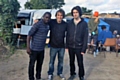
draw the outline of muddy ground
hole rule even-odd
[[[120,53],[118,57],[117,58],[115,52],[110,53],[108,52],[106,53],[106,57],[105,59],[103,53],[99,54],[97,57],[93,57],[93,55],[91,54],[85,54],[84,57],[84,62],[86,76],[85,74],[85,80],[120,80]],[[29,57],[26,53],[26,50],[24,49],[18,49],[15,53],[15,54],[10,57],[9,57],[2,59],[1,57],[0,62],[0,80],[28,80],[28,69]],[[49,48],[47,48],[45,49],[46,53],[45,51],[45,56],[42,72],[42,78],[45,80],[47,80],[47,75],[49,59]],[[64,68],[63,73],[66,78],[67,80],[69,76],[69,57],[67,52],[65,52],[64,63]],[[56,60],[55,65],[54,80],[60,80],[58,76],[56,75],[57,71],[57,57]],[[78,72],[77,61],[76,62],[76,72]],[[73,80],[79,80],[77,75],[77,77]]]

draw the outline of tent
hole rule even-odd
[[[99,19],[100,21],[100,23],[98,25],[98,33],[100,33],[102,31],[101,26],[104,25],[105,25],[107,30],[110,30],[110,25],[102,20],[103,19]],[[84,19],[88,24],[89,19],[88,18],[84,18]]]
[[[105,18],[104,21],[108,23],[109,25],[110,23],[110,31],[114,32],[112,31],[116,30],[118,31],[118,34],[120,34],[120,18]]]

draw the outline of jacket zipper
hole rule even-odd
[[[74,46],[73,46],[75,49],[75,43],[76,31],[77,25],[75,25],[75,29],[74,36]]]

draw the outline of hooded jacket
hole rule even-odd
[[[88,34],[88,26],[86,22],[85,22],[83,18],[81,18],[81,21],[76,25],[74,24],[74,20],[73,19],[69,22],[68,23],[67,31],[66,40],[66,46],[69,48],[75,48],[82,49],[82,52],[84,52],[84,54],[87,48]]]
[[[100,33],[98,36],[98,41],[101,41],[103,45],[105,42],[106,38],[114,38],[112,36],[112,32],[107,30],[104,30],[101,32]]]

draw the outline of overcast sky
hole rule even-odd
[[[65,5],[63,6],[63,10],[64,9],[66,13],[70,12],[72,8],[73,7],[77,5],[81,6],[82,7],[87,7],[88,9],[92,9],[94,13],[94,11],[99,11],[101,13],[108,13],[115,12],[115,11],[120,13],[120,7],[119,9],[120,5],[120,0],[63,0],[65,1]],[[23,9],[24,9],[24,5],[27,0],[17,0],[19,1],[22,8]]]

